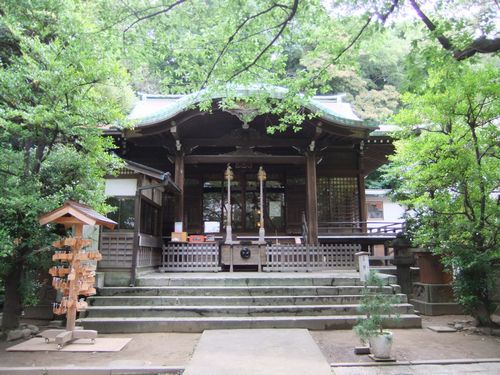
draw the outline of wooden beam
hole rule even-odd
[[[257,139],[253,138],[245,139],[246,138],[228,137],[223,137],[219,138],[186,138],[181,141],[187,147],[201,146],[202,147],[236,147],[236,146],[265,148],[270,147],[305,147],[309,144],[307,139],[280,138],[272,139],[274,138],[265,137]]]
[[[306,213],[308,228],[308,235],[307,242],[310,244],[318,244],[318,218],[317,195],[317,186],[316,163],[316,156],[314,151],[307,152],[305,157],[306,163],[306,179],[307,209]]]
[[[305,148],[310,142],[306,139],[283,138],[273,139],[269,139],[265,138],[261,139],[246,139],[234,137],[223,137],[219,138],[191,138],[179,139],[185,149],[192,148],[197,146],[204,147],[237,147],[235,146],[264,148],[279,147],[294,147]],[[151,137],[134,138],[133,142],[135,146],[147,148],[167,146],[168,147],[175,147],[175,138],[169,139],[164,137],[165,133]]]
[[[299,165],[305,163],[305,157],[298,155],[289,156],[273,155],[229,155],[223,154],[221,155],[189,155],[184,157],[184,162],[187,164],[215,164],[238,163],[249,163],[278,164],[288,164]]]

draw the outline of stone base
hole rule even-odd
[[[29,306],[24,308],[24,313],[23,318],[27,319],[48,320],[52,320],[54,316],[53,312],[53,308],[52,304],[45,304],[47,305],[43,305]]]
[[[102,269],[98,271],[104,273],[104,287],[117,286],[129,286],[131,279],[131,269]]]
[[[450,284],[428,284],[419,282],[415,282],[413,285],[413,298],[409,302],[414,305],[415,309],[424,315],[437,316],[435,315],[463,314],[462,307],[454,301],[453,291]]]
[[[423,315],[433,316],[444,315],[460,315],[464,314],[462,307],[457,303],[452,302],[450,303],[430,303],[413,299],[409,301],[414,307],[416,311]]]

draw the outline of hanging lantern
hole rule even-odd
[[[229,163],[224,174],[224,179],[230,181],[234,179],[234,171],[233,173],[232,168]]]
[[[259,181],[262,182],[266,181],[267,177],[266,173],[263,168],[264,167],[260,166],[257,175]]]

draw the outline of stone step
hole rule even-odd
[[[359,286],[253,286],[249,287],[239,286],[201,286],[197,287],[193,286],[164,286],[158,287],[150,286],[144,287],[106,287],[98,289],[101,296],[279,296],[290,295],[294,296],[321,295],[361,295],[365,287]],[[384,286],[381,291],[388,294],[393,294],[393,286]],[[368,287],[368,290],[375,291],[379,289],[375,287]]]
[[[362,286],[363,284],[360,280],[358,275],[347,274],[343,275],[342,274],[333,276],[328,274],[302,275],[271,273],[258,273],[249,274],[246,278],[243,273],[232,274],[228,273],[206,276],[202,274],[193,274],[169,276],[169,274],[157,273],[152,273],[139,277],[136,281],[136,286],[201,286],[205,287],[214,286],[315,286]],[[396,283],[396,277],[391,275],[381,275],[386,285],[392,284]]]
[[[260,316],[311,316],[334,315],[360,315],[359,309],[359,305],[355,304],[347,305],[293,305],[271,306],[99,306],[89,307],[86,311],[85,315],[89,317],[122,317],[126,318],[141,317],[233,317]],[[409,304],[398,304],[393,306],[394,314],[404,314],[413,313],[413,306]]]
[[[102,333],[180,332],[202,332],[208,329],[240,329],[263,328],[301,328],[317,330],[350,329],[361,316],[339,316],[312,316],[234,317],[199,317],[195,318],[181,317],[159,318],[155,317],[137,318],[84,318],[76,321],[86,329],[96,330]],[[387,328],[421,328],[421,318],[414,314],[401,314],[399,319],[387,318],[385,324]]]
[[[242,305],[252,305],[256,306],[271,305],[332,305],[355,304],[359,303],[361,295],[304,295],[302,296],[95,296],[88,298],[89,305],[94,306],[166,306],[190,305],[192,306],[209,305],[231,305],[235,306]],[[403,303],[407,303],[407,296],[404,294],[397,294],[398,302]]]

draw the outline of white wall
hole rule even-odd
[[[106,179],[105,184],[105,194],[108,196],[133,196],[136,194],[137,186],[137,179]]]
[[[384,219],[386,221],[396,221],[401,220],[402,215],[406,212],[404,207],[397,203],[391,202],[387,199],[385,199],[383,203]]]
[[[372,202],[382,202],[383,218],[368,218],[368,221],[385,221],[392,222],[403,221],[402,216],[406,211],[405,207],[397,203],[390,200],[388,196],[390,190],[386,189],[366,189],[365,194],[367,203]]]

